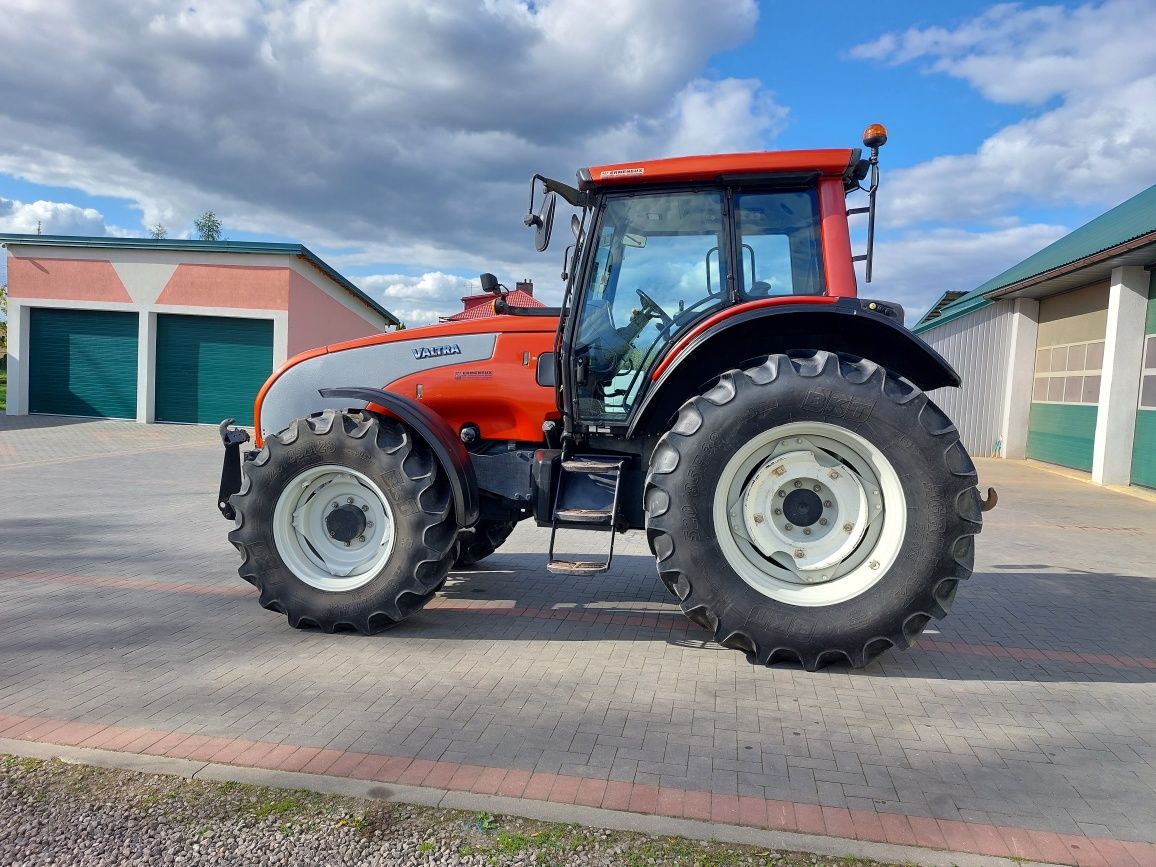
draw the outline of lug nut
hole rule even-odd
[[[369,508],[368,505],[362,505],[362,507],[361,508],[363,512],[368,512]]]
[[[793,484],[794,489],[795,488],[800,488],[802,484],[802,482],[798,480],[795,480]]]
[[[776,508],[772,512],[776,515],[781,515],[782,513],[781,509]]]
[[[843,531],[850,533],[853,529],[853,524],[848,522],[843,525]]]
[[[349,504],[353,504],[353,498],[351,497],[347,497],[346,499],[346,503]]]
[[[756,524],[760,524],[764,522],[764,516],[761,514],[754,514],[753,519]]]
[[[812,530],[808,527],[803,530],[804,535],[811,535]]]
[[[778,498],[785,498],[786,495],[784,491],[780,490],[779,490],[777,494]]]
[[[794,557],[799,560],[805,556],[805,551],[802,549],[796,549],[794,552]]]
[[[371,521],[367,521],[366,523],[366,527],[368,528],[372,528],[375,524]]]
[[[365,537],[366,536],[362,535],[358,537],[358,541],[360,542],[364,542],[365,541]]]
[[[821,490],[821,485],[817,484],[816,484],[814,485],[813,486],[813,491],[818,492]]]
[[[788,524],[785,525],[785,530],[789,531],[794,529],[792,525],[788,523]]]
[[[833,469],[829,474],[829,479],[835,480],[839,478],[839,473]]]
[[[823,504],[825,508],[831,508],[833,504],[831,500],[824,500]]]
[[[336,538],[336,533],[332,531],[331,531],[329,535],[332,537],[330,538]]]
[[[868,564],[870,569],[874,570],[879,568],[880,564],[877,560],[871,560]]]
[[[820,525],[825,526],[828,524],[828,520],[825,518],[820,518],[819,521]]]

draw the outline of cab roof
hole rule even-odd
[[[849,178],[859,161],[859,149],[832,149],[777,151],[714,155],[692,156],[588,167],[579,172],[580,188],[584,190],[599,188],[675,182],[712,181],[727,177],[740,177],[775,174],[812,174]]]

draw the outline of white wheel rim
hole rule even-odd
[[[303,582],[318,589],[331,592],[349,591],[361,587],[374,578],[389,559],[394,544],[395,526],[389,502],[377,484],[365,474],[345,467],[329,465],[312,468],[298,475],[285,487],[277,501],[273,517],[274,540],[283,562]],[[334,537],[326,518],[329,513],[338,509],[357,510],[361,514],[364,525],[362,532],[346,541]]]
[[[751,439],[727,462],[716,488],[713,507],[716,535],[728,563],[749,586],[770,599],[805,607],[833,605],[858,596],[878,582],[895,563],[906,534],[906,502],[899,476],[882,452],[862,436],[846,428],[822,422],[797,422],[773,428]]]

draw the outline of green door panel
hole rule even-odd
[[[135,418],[137,407],[138,319],[137,313],[62,309],[34,308],[30,310],[29,412],[96,417]]]
[[[1141,409],[1137,413],[1131,476],[1131,483],[1151,488],[1156,488],[1156,410]]]
[[[268,320],[162,314],[157,316],[155,415],[157,421],[205,423],[215,424],[231,416],[240,424],[251,425],[253,421],[253,404],[257,393],[273,369],[273,322]]]
[[[1087,471],[1092,470],[1094,437],[1098,410],[1097,406],[1073,404],[1032,403],[1030,408],[1027,457],[1059,465]]]

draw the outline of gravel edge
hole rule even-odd
[[[175,785],[226,805],[243,796],[280,804],[289,790],[295,799],[336,798],[343,816],[371,816],[388,804],[404,805],[406,822],[426,823],[447,832],[446,821],[460,838],[462,827],[476,827],[480,816],[491,817],[487,822],[522,841],[517,852],[493,852],[487,842],[491,830],[483,830],[481,838],[461,844],[472,855],[484,855],[480,860],[384,860],[382,864],[519,864],[523,863],[592,864],[768,864],[803,867],[836,859],[841,864],[918,864],[933,867],[1029,864],[1033,862],[759,829],[528,800],[377,783],[330,776],[275,771],[55,745],[0,739],[0,753],[41,760],[36,772],[50,779],[64,768],[80,776],[102,767],[122,782],[123,793],[102,804],[113,808],[126,806],[128,793],[141,787],[169,793]],[[564,828],[570,837],[608,834],[583,851],[545,852],[547,861],[526,861],[520,857],[535,848],[533,839],[559,840]],[[92,802],[92,796],[108,790],[103,783],[70,791],[64,801]],[[390,839],[393,855],[402,855],[406,841]],[[292,859],[268,863],[296,863]],[[16,760],[5,758],[5,768]],[[0,830],[10,822],[0,819]],[[688,841],[699,843],[687,850]],[[0,857],[4,838],[0,833]]]

